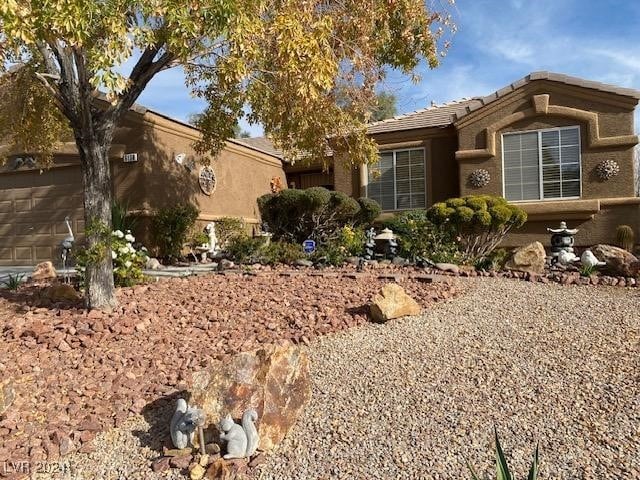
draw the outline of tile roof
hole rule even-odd
[[[473,108],[481,105],[479,98],[472,98],[470,99],[464,99],[433,106],[373,123],[368,126],[368,134],[374,134],[421,128],[444,127],[451,125],[458,116],[466,114],[469,108]]]
[[[274,146],[272,142],[268,138],[263,136],[264,137],[241,138],[229,139],[230,142],[239,144],[267,154],[281,159],[283,157],[283,153]]]

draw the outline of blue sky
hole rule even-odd
[[[381,87],[397,95],[399,114],[426,107],[433,101],[440,103],[465,97],[488,94],[534,71],[548,70],[640,90],[640,1],[634,0],[458,0],[452,11],[458,26],[450,50],[437,69],[431,70],[422,65],[419,70],[422,78],[418,85],[392,72]],[[178,69],[163,73],[155,78],[140,98],[139,103],[179,119],[186,119],[188,115],[202,110],[203,104],[189,95]],[[241,121],[242,126],[255,136],[262,133],[259,125],[250,126]],[[636,131],[640,122],[640,116],[636,114]]]

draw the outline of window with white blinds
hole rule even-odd
[[[387,151],[381,152],[379,162],[368,166],[368,174],[367,197],[377,201],[381,206],[383,210],[400,210],[426,207],[425,166],[425,149],[416,149]]]
[[[580,127],[561,128],[519,133],[503,134],[503,165],[504,195],[507,200],[514,201],[572,198],[581,197]]]

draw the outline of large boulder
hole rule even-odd
[[[406,294],[403,288],[397,284],[393,283],[388,283],[382,287],[381,293],[375,296],[370,307],[371,315],[374,321],[383,323],[389,320],[405,316],[413,315],[417,315],[421,313],[421,307],[413,298]]]
[[[57,273],[51,261],[45,261],[47,262],[42,262],[36,265],[32,274],[31,275],[31,279],[36,282],[46,281],[53,280],[57,278]]]
[[[512,270],[537,274],[540,274],[544,272],[546,259],[546,253],[543,245],[540,242],[536,241],[515,250],[512,256],[505,265],[505,268]]]
[[[229,413],[236,420],[241,418],[244,411],[249,408],[255,408],[258,414],[257,426],[260,440],[258,449],[265,451],[271,450],[281,442],[300,416],[305,405],[310,398],[311,393],[308,355],[302,349],[286,341],[276,345],[270,345],[251,352],[240,353],[229,360],[215,362],[209,369],[194,373],[189,404],[203,409],[209,426],[207,430],[214,431],[222,417]]]
[[[626,250],[618,247],[604,244],[599,244],[591,249],[596,258],[601,261],[606,262],[605,272],[618,276],[633,277],[640,275],[640,262],[637,257]]]
[[[15,393],[12,380],[10,379],[5,379],[0,381],[0,416],[4,414],[12,404],[15,398]]]

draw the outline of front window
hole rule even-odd
[[[387,151],[381,151],[379,161],[374,164],[368,166],[368,175],[367,196],[380,204],[383,210],[395,210],[421,208],[426,207],[425,166],[425,152],[423,148],[415,149]]]
[[[580,141],[580,131],[579,126],[529,132],[503,134],[503,144],[504,195],[507,200],[518,201],[575,198],[580,197],[581,188]]]

